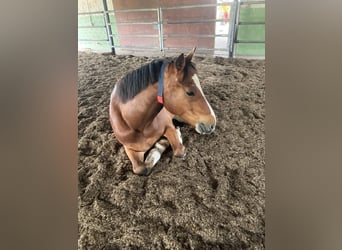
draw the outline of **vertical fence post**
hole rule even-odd
[[[108,12],[107,0],[103,0],[103,4],[104,12],[105,23],[107,35],[107,37],[110,43],[111,49],[112,54],[115,55],[115,50],[113,36],[111,27],[110,18]]]
[[[234,35],[233,43],[234,53],[235,51],[235,45],[237,42],[238,32],[239,28],[240,16],[240,9],[241,3],[240,5],[240,0],[237,0],[237,5],[235,17]]]
[[[162,12],[162,8],[160,7],[159,6],[157,10],[158,24],[158,30],[159,38],[159,42],[160,52],[161,50],[163,57],[165,54],[164,48],[163,31],[163,25]]]
[[[232,5],[230,19],[229,23],[228,40],[228,48],[229,58],[230,58],[234,57],[234,53],[236,38],[237,38],[236,34],[238,22],[237,17],[238,19],[239,2],[238,0],[234,0],[233,4]]]

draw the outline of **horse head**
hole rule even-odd
[[[184,122],[194,127],[197,132],[201,134],[208,134],[214,131],[216,124],[216,117],[214,112],[207,100],[202,90],[195,65],[191,61],[195,52],[195,48],[186,56],[182,53],[176,60],[169,63],[165,69],[164,76],[164,106],[170,113],[174,114],[176,119]]]

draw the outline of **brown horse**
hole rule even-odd
[[[109,113],[111,125],[118,141],[122,143],[127,154],[133,166],[133,173],[141,175],[148,175],[167,147],[171,144],[174,156],[181,157],[185,157],[185,148],[182,143],[182,139],[179,127],[175,127],[172,120],[175,119],[186,123],[194,127],[197,132],[201,134],[208,134],[214,131],[216,123],[216,118],[213,110],[206,99],[201,87],[195,66],[191,61],[195,51],[195,47],[186,57],[182,54],[174,61],[160,60],[155,60],[129,73],[116,84],[111,95]],[[149,152],[146,157],[145,152]]]

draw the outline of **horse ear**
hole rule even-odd
[[[176,63],[176,67],[178,71],[182,71],[184,69],[185,65],[185,60],[184,53],[183,53],[177,58]]]
[[[196,48],[195,46],[187,56],[186,59],[187,62],[190,62],[191,61],[194,54],[196,50]]]

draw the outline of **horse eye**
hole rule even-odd
[[[190,91],[188,92],[187,90],[186,93],[188,96],[194,96],[195,95],[194,92]]]

